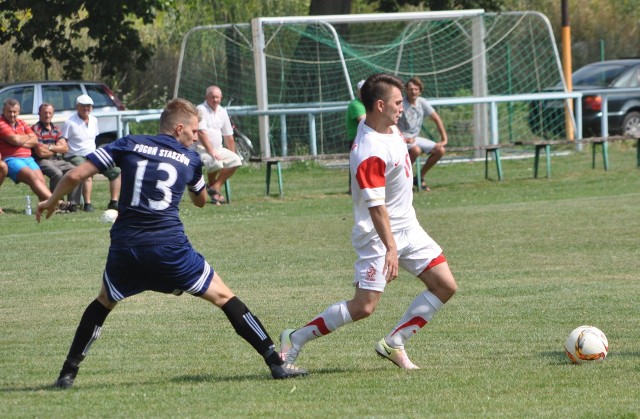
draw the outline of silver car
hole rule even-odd
[[[52,103],[55,108],[54,123],[61,124],[76,111],[75,100],[80,94],[88,94],[94,102],[94,109],[92,113],[98,120],[100,134],[96,140],[96,145],[99,146],[115,140],[117,135],[117,118],[113,116],[109,117],[99,115],[105,113],[111,113],[125,110],[125,106],[107,86],[99,82],[79,81],[26,81],[10,83],[0,83],[0,104],[9,98],[13,98],[21,103],[21,113],[20,118],[31,125],[38,121],[38,108],[42,102]]]

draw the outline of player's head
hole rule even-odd
[[[393,90],[397,88],[402,92],[403,86],[402,80],[395,76],[390,74],[381,73],[379,74],[375,74],[367,78],[360,91],[361,95],[361,99],[367,111],[372,111],[377,101],[386,101]]]
[[[163,111],[160,118],[160,132],[174,136],[179,142],[188,147],[194,142],[197,136],[199,114],[195,106],[187,100],[181,98],[177,98],[168,102]]]

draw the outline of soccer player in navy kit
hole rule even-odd
[[[48,200],[39,203],[36,216],[39,223],[45,210],[47,219],[55,212],[57,202],[83,180],[96,174],[117,166],[122,169],[122,187],[118,210],[119,214],[111,230],[111,241],[100,292],[95,300],[88,305],[80,321],[55,387],[70,389],[77,374],[80,362],[84,359],[92,343],[98,338],[105,319],[119,301],[147,290],[179,295],[184,292],[203,298],[222,309],[238,334],[263,356],[274,378],[279,379],[307,375],[305,370],[285,363],[281,360],[269,335],[259,320],[227,286],[201,255],[194,250],[189,242],[178,214],[181,198],[186,186],[194,206],[203,207],[208,200],[199,155],[188,148],[198,136],[198,113],[194,105],[178,97],[167,104],[160,118],[160,135],[132,135],[124,137],[88,155],[88,160],[65,175]]]

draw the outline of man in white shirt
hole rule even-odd
[[[86,161],[86,155],[95,151],[96,147],[95,140],[99,133],[98,122],[96,117],[91,114],[93,107],[93,101],[90,96],[84,94],[77,97],[76,102],[76,112],[68,118],[63,127],[62,136],[67,139],[68,151],[64,156],[66,160],[77,166],[78,166]],[[110,182],[110,201],[107,207],[109,209],[117,209],[121,183],[120,178],[120,169],[116,167],[103,172],[103,175],[107,177]],[[96,211],[91,202],[92,184],[92,177],[88,177],[83,183],[83,189],[82,194],[84,202],[84,211],[89,212]]]
[[[199,124],[198,137],[200,144],[195,147],[200,155],[204,166],[207,171],[208,183],[207,190],[212,201],[216,206],[226,202],[220,192],[221,188],[225,181],[230,178],[242,163],[240,156],[235,153],[235,140],[233,134],[233,129],[227,111],[220,104],[223,96],[221,90],[218,86],[214,85],[206,88],[205,101],[197,107],[201,119]]]
[[[441,248],[425,231],[418,222],[412,203],[412,167],[406,144],[396,124],[403,110],[402,81],[393,75],[375,74],[367,79],[361,90],[362,101],[366,109],[366,119],[359,123],[357,135],[350,153],[350,168],[352,175],[352,195],[355,223],[352,232],[352,243],[358,256],[353,283],[356,288],[354,298],[333,304],[305,325],[297,329],[286,329],[281,336],[281,355],[284,361],[293,364],[302,348],[309,341],[328,334],[345,325],[368,317],[373,313],[387,284],[397,278],[399,266],[422,281],[427,289],[415,297],[395,326],[375,346],[376,353],[404,369],[419,369],[409,359],[404,348],[406,342],[433,318],[436,313],[456,293],[457,285]]]
[[[421,170],[421,179],[424,179],[427,173],[445,154],[448,141],[447,133],[443,123],[439,115],[423,96],[421,95],[424,89],[424,83],[417,77],[413,77],[405,85],[405,95],[403,103],[403,113],[398,122],[398,126],[405,138],[411,159],[412,164],[422,152],[429,155]],[[436,125],[440,138],[440,142],[436,142],[430,139],[419,136],[422,129],[423,122],[425,117],[429,117]],[[419,187],[424,190],[429,190],[428,186],[424,182]]]

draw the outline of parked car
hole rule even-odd
[[[581,91],[603,89],[636,88],[640,87],[640,59],[624,59],[603,61],[589,64],[579,69],[572,74],[573,91]],[[634,93],[618,93],[611,95],[607,95],[608,107],[608,122],[609,134],[626,134],[640,137],[640,92]],[[529,125],[533,133],[548,138],[565,138],[565,101],[549,101],[535,101],[530,104]],[[587,94],[582,99],[583,137],[601,137],[602,96]],[[559,85],[547,91],[563,91],[563,86]]]
[[[93,113],[98,119],[100,135],[95,141],[98,146],[108,143],[116,139],[117,133],[117,117],[100,117],[100,113],[122,111],[126,108],[109,87],[99,82],[79,81],[26,81],[0,84],[0,105],[8,98],[14,98],[21,103],[21,118],[31,125],[38,121],[38,108],[42,102],[47,102],[53,104],[55,108],[54,122],[61,124],[76,111],[75,100],[80,94],[87,94],[93,99],[94,103]]]

